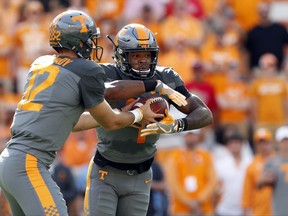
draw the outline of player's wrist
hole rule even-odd
[[[181,132],[187,130],[188,124],[187,119],[183,118],[179,119],[176,120],[177,124],[177,132]]]
[[[133,124],[135,123],[139,123],[143,118],[143,111],[139,108],[129,111],[130,112],[134,115],[134,119]]]
[[[157,86],[158,82],[154,80],[144,80],[143,83],[145,88],[145,92],[155,91],[155,90]]]

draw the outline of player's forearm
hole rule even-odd
[[[79,127],[81,126],[80,123],[82,123],[83,126],[81,128],[93,127],[97,126],[101,126],[107,130],[114,130],[126,127],[131,125],[135,123],[136,122],[140,122],[143,118],[144,117],[148,119],[149,120],[159,117],[163,117],[163,115],[156,114],[152,112],[151,108],[150,110],[150,105],[151,104],[147,103],[140,108],[135,109],[127,112],[119,112],[121,111],[116,109],[112,110],[110,106],[105,99],[103,102],[91,108],[86,109],[94,119],[94,121],[89,118],[86,118],[86,123],[85,121],[79,122]]]
[[[121,128],[127,126],[131,125],[133,122],[134,117],[133,114],[125,113],[124,115],[122,112],[121,116],[119,111],[114,110],[115,112],[113,115],[113,122],[112,120],[109,122],[103,123],[103,127],[107,129],[108,130],[113,130]],[[100,126],[100,125],[96,120],[89,112],[84,112],[80,117],[77,123],[74,127],[72,131],[72,132],[76,132],[90,129],[95,128]]]
[[[95,128],[99,126],[99,123],[91,116],[89,112],[84,112],[80,117],[77,123],[74,127],[72,131],[72,132],[76,132],[86,130],[93,128]]]
[[[133,80],[134,81],[128,80],[118,80],[113,82],[105,83],[106,90],[105,88],[105,99],[108,100],[126,100],[130,98],[136,97],[146,92],[152,91],[155,90],[155,89],[157,85],[157,81],[149,80],[145,81]]]
[[[120,112],[114,111],[116,113],[114,113],[112,118],[113,120],[107,122],[102,124],[105,129],[110,131],[111,130],[116,130],[122,128],[127,127],[131,125],[132,125],[135,120],[135,116],[130,112],[121,112],[121,115]]]
[[[204,127],[212,123],[213,121],[213,116],[211,111],[203,101],[197,96],[193,94],[190,95],[192,96],[187,99],[188,103],[188,105],[180,107],[177,109],[183,113],[187,114],[184,121],[185,121],[185,130],[191,130]]]
[[[209,109],[205,107],[200,107],[194,110],[186,116],[187,122],[187,126],[185,130],[190,130],[204,127],[212,123],[213,121],[212,113],[211,113],[210,109]]]

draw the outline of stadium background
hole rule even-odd
[[[101,30],[102,39],[100,43],[104,48],[103,62],[112,62],[113,46],[105,37],[108,33],[112,38],[123,25],[134,22],[141,23],[145,25],[155,33],[160,47],[159,65],[171,66],[179,73],[188,89],[202,98],[213,112],[215,121],[213,125],[201,130],[201,146],[210,152],[215,161],[227,154],[224,144],[223,135],[225,131],[238,130],[244,135],[243,156],[252,159],[254,156],[253,131],[258,128],[264,126],[270,129],[274,133],[277,127],[287,124],[288,114],[288,109],[280,105],[287,103],[287,93],[288,63],[286,47],[288,42],[284,41],[282,45],[283,56],[266,57],[262,64],[251,65],[249,61],[255,53],[250,48],[247,44],[249,32],[256,26],[261,23],[261,13],[267,13],[271,22],[279,22],[285,29],[288,24],[288,1],[282,0],[267,1],[251,0],[145,0],[138,1],[134,0],[41,0],[37,1],[19,0],[0,0],[0,146],[2,150],[10,136],[9,128],[12,121],[14,111],[20,98],[29,66],[35,58],[41,55],[54,53],[48,42],[49,35],[48,28],[54,16],[67,9],[79,9],[85,11],[95,19],[97,25]],[[76,194],[71,201],[71,215],[81,211],[87,164],[93,155],[97,138],[95,129],[71,134],[55,163],[65,165],[72,172],[76,187]],[[158,143],[157,159],[164,172],[165,176],[169,176],[169,169],[165,165],[170,156],[183,146],[183,134],[162,136]],[[257,94],[258,80],[265,77],[265,70],[271,66],[276,71],[270,80],[281,80],[285,85],[284,90],[277,97],[277,101],[271,100],[268,92],[266,97],[261,97]],[[267,113],[271,112],[279,114],[265,119],[254,117],[257,112]],[[279,45],[278,40],[270,40],[271,35],[263,33],[260,37],[268,40],[271,47]],[[9,210],[2,196],[0,215],[8,214]],[[270,2],[270,11],[266,8],[260,5],[264,2]],[[169,181],[165,181],[168,198],[170,198]],[[172,108],[171,112],[176,116],[183,115]],[[255,107],[255,101],[266,105]],[[169,199],[169,210],[173,201]],[[269,52],[275,54],[272,47]],[[265,49],[262,54],[268,53]]]

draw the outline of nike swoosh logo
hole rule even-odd
[[[152,182],[152,179],[148,179],[144,180],[145,184],[148,184]]]

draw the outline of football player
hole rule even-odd
[[[137,109],[127,112],[113,111],[104,98],[104,93],[106,77],[104,70],[97,64],[90,60],[91,53],[95,53],[96,58],[100,59],[102,48],[97,44],[100,32],[91,17],[81,11],[71,10],[62,13],[53,20],[50,27],[50,45],[57,51],[58,55],[48,55],[40,57],[34,61],[29,72],[23,96],[16,110],[11,128],[12,137],[0,157],[0,185],[10,205],[13,215],[22,216],[26,215],[33,216],[55,215],[68,216],[67,207],[59,188],[53,180],[48,169],[54,160],[57,152],[63,145],[69,134],[85,109],[87,109],[93,118],[107,131],[128,126],[136,122],[140,122],[142,118],[155,123],[155,118],[164,116],[152,112],[148,103]],[[149,88],[158,86],[156,82],[147,84]],[[158,88],[162,89],[163,85],[159,83]],[[125,85],[129,87],[129,83]]]
[[[149,29],[142,25],[138,24],[128,24],[119,31],[114,40],[110,39],[114,45],[114,56],[115,64],[99,64],[104,70],[108,78],[108,81],[118,88],[112,88],[108,87],[105,91],[105,96],[111,106],[118,109],[124,106],[129,102],[131,98],[144,97],[148,96],[152,94],[159,94],[172,104],[179,110],[188,115],[184,118],[178,119],[173,119],[169,114],[160,122],[148,124],[146,127],[128,127],[117,130],[110,131],[101,126],[97,128],[98,141],[96,153],[89,167],[86,191],[84,205],[85,215],[97,216],[110,215],[126,216],[130,215],[145,216],[148,208],[150,190],[152,178],[151,166],[156,150],[156,142],[162,133],[170,134],[193,129],[204,127],[212,122],[212,115],[210,110],[198,97],[188,92],[181,78],[172,68],[157,66],[159,48],[155,36]],[[118,80],[126,80],[134,83],[134,87],[124,88],[124,83]],[[143,93],[143,85],[138,84],[142,82],[146,84],[146,89],[152,89],[156,87],[156,93],[154,91]],[[123,93],[121,98],[117,95],[115,89],[122,89],[118,87],[122,85]],[[181,98],[178,94],[186,96],[187,103],[182,102]],[[161,90],[157,89],[159,86]]]

